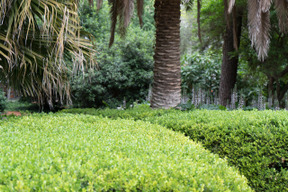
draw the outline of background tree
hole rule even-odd
[[[192,49],[198,50],[206,57],[205,51],[212,50],[216,53],[222,55],[221,78],[219,91],[220,103],[225,106],[229,103],[231,96],[232,91],[235,86],[237,77],[237,72],[239,60],[239,55],[237,50],[240,45],[240,40],[242,29],[242,22],[244,15],[244,11],[246,7],[246,2],[240,2],[235,8],[233,16],[229,14],[228,22],[225,21],[225,9],[224,4],[222,0],[215,0],[213,1],[202,1],[200,22],[201,29],[200,33],[202,33],[201,38],[201,43],[199,43],[199,35],[194,41],[194,45]],[[198,6],[195,5],[193,12],[194,17],[198,17],[199,14],[197,12]],[[194,30],[193,32],[195,37],[199,31],[194,24]],[[222,47],[222,51],[220,52],[220,47]],[[234,20],[235,26],[233,23]]]
[[[228,16],[226,24],[225,31],[223,35],[223,50],[222,52],[223,56],[221,70],[221,76],[219,92],[220,104],[226,106],[230,102],[231,98],[231,93],[235,86],[237,78],[237,71],[239,62],[239,58],[238,49],[240,45],[242,29],[242,25],[243,21],[245,6],[247,4],[235,6],[233,6],[233,14]],[[228,4],[223,4],[226,5]]]
[[[153,55],[154,35],[155,31],[153,15],[153,3],[149,1],[144,1],[145,12],[142,17],[143,21],[142,29],[140,29],[137,17],[132,17],[125,38],[122,40],[116,32],[115,37],[115,42],[111,48],[108,47],[109,40],[110,22],[107,18],[110,13],[110,8],[107,1],[103,1],[102,8],[98,11],[96,5],[90,7],[85,0],[80,3],[79,13],[81,24],[85,30],[92,34],[95,38],[96,49],[98,53],[96,54],[98,66],[98,70],[89,71],[84,76],[80,74],[72,79],[73,105],[79,107],[106,107],[115,108],[123,105],[124,100],[126,102],[126,106],[130,106],[131,103],[135,101],[142,102],[146,100],[149,87],[152,83],[153,73]]]
[[[276,13],[278,18],[279,28],[281,32],[286,33],[288,28],[288,2],[285,0],[277,0],[273,1],[269,0],[264,0],[260,1],[256,0],[248,1],[248,20],[249,34],[252,44],[255,48],[258,55],[258,59],[262,61],[267,57],[270,43],[270,39],[269,34],[271,25],[270,20],[270,11],[274,1]],[[231,13],[234,8],[235,4],[235,0],[229,0],[229,5],[225,13]],[[225,0],[227,5],[228,5],[228,0]]]
[[[243,51],[243,57],[248,61],[249,70],[256,72],[256,71],[260,72],[266,76],[266,83],[263,85],[267,88],[263,88],[264,94],[271,99],[272,104],[279,103],[281,108],[285,107],[284,97],[288,89],[287,81],[288,67],[287,68],[288,63],[287,56],[286,58],[287,52],[287,45],[288,39],[287,34],[282,33],[279,29],[277,22],[277,18],[276,11],[272,8],[270,17],[272,22],[270,33],[270,49],[268,53],[268,57],[263,61],[261,63],[253,53],[255,51],[252,49],[249,51]],[[243,41],[245,47],[250,45],[250,41]]]

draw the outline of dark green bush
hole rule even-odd
[[[151,17],[153,10],[153,2],[145,1],[144,7],[147,8],[143,16],[145,23],[141,30],[137,20],[133,18],[126,35],[122,40],[116,32],[114,45],[110,49],[108,45],[110,37],[110,20],[109,18],[110,6],[107,1],[103,1],[103,5],[101,10],[97,10],[96,6],[92,7],[84,3],[80,3],[80,14],[81,22],[85,30],[94,35],[96,47],[99,54],[97,54],[98,71],[90,71],[90,75],[80,75],[77,77],[73,77],[72,86],[73,104],[77,107],[106,107],[115,108],[123,104],[124,99],[127,106],[137,100],[140,101],[146,100],[148,93],[149,86],[152,82],[153,60],[154,30],[153,17]]]
[[[0,191],[133,191],[205,191],[218,192],[222,191],[245,192],[252,191],[247,184],[247,179],[239,174],[237,170],[228,166],[227,162],[205,149],[199,144],[195,143],[181,133],[177,133],[160,126],[144,122],[119,119],[115,120],[87,115],[57,114],[38,114],[30,116],[24,116],[19,119],[11,119],[0,122],[0,163],[1,167],[0,176]]]
[[[287,164],[288,160],[288,117],[286,111],[219,111],[196,110],[188,112],[184,112],[173,110],[166,111],[162,110],[152,110],[147,107],[135,107],[137,108],[123,111],[115,110],[98,110],[95,114],[115,118],[119,117],[124,118],[128,118],[136,120],[140,119],[164,126],[175,131],[180,131],[194,140],[202,143],[204,147],[215,153],[227,158],[229,163],[239,168],[240,172],[249,180],[249,185],[257,191],[277,192],[288,191],[288,168]],[[86,112],[85,108],[82,112]]]
[[[7,101],[6,96],[5,98],[5,94],[1,88],[0,89],[0,112],[3,112],[6,107]]]
[[[218,92],[220,81],[221,57],[218,56],[220,55],[207,54],[203,56],[204,55],[197,53],[195,53],[191,55],[188,54],[183,56],[181,61],[182,65],[181,70],[182,85],[182,89],[186,90],[189,94],[190,92],[191,94],[192,88],[200,88],[211,93],[211,91],[216,92]]]
[[[148,94],[149,85],[152,83],[153,57],[152,59],[153,51],[153,39],[148,32],[137,30],[135,29],[133,32],[129,33],[129,37],[119,43],[115,43],[111,49],[108,49],[107,45],[102,49],[102,53],[99,55],[98,60],[99,70],[91,72],[83,78],[82,75],[73,79],[72,86],[72,91],[74,98],[74,105],[80,107],[103,107],[108,106],[112,108],[115,108],[123,104],[124,99],[127,104],[137,100],[141,101],[145,100]]]

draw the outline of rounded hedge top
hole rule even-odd
[[[166,129],[160,126],[142,122],[136,122],[128,120],[114,120],[86,115],[59,114],[39,115],[40,114],[16,119],[12,119],[0,122],[0,191],[246,191],[253,191],[248,187],[246,178],[240,175],[236,169],[228,166],[226,161],[211,153],[181,134]]]

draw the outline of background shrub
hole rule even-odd
[[[6,107],[6,105],[7,99],[6,99],[4,91],[0,88],[0,112],[3,112]]]
[[[153,72],[153,36],[146,32],[142,32],[138,29],[133,30],[135,31],[130,32],[126,39],[114,44],[112,48],[108,49],[107,45],[103,46],[102,53],[99,55],[98,60],[99,70],[91,72],[83,77],[82,75],[79,76],[73,79],[72,84],[72,92],[74,96],[74,104],[79,107],[99,107],[108,106],[112,108],[118,107],[118,106],[123,104],[124,99],[127,103],[132,102],[137,100],[141,101],[145,100],[148,95],[149,86],[152,82]]]
[[[113,120],[88,115],[56,114],[25,116],[19,119],[14,119],[0,122],[0,163],[1,167],[0,178],[0,191],[216,191],[244,191],[253,191],[248,187],[246,178],[240,175],[236,169],[228,166],[226,161],[204,149],[201,145],[193,142],[181,134],[172,131],[160,126],[138,121],[124,120]]]
[[[82,74],[72,79],[72,94],[74,97],[73,102],[75,107],[108,107],[115,108],[123,104],[124,99],[128,105],[136,100],[141,101],[146,100],[148,93],[149,85],[152,84],[153,71],[154,33],[155,28],[153,23],[154,21],[153,14],[153,2],[148,1],[144,3],[145,11],[143,17],[144,21],[144,25],[141,30],[138,19],[135,17],[133,18],[126,35],[125,39],[121,39],[117,32],[115,36],[115,42],[110,49],[108,45],[110,37],[110,19],[108,19],[110,8],[108,2],[104,1],[102,9],[98,10],[96,6],[92,7],[83,0],[80,7],[80,16],[82,25],[86,31],[94,35],[98,53],[96,57],[98,64],[98,69],[83,76]]]

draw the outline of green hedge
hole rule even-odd
[[[240,175],[236,169],[229,167],[227,162],[206,150],[199,144],[195,143],[181,133],[177,133],[160,126],[138,121],[126,120],[113,120],[105,118],[87,115],[59,114],[37,114],[30,116],[24,116],[20,118],[12,118],[8,120],[0,121],[0,191],[216,191],[253,191],[248,187],[246,178]]]
[[[141,119],[152,123],[161,125],[176,131],[180,131],[194,140],[202,143],[205,148],[228,159],[229,164],[238,167],[240,171],[249,181],[249,185],[257,191],[273,191],[277,192],[288,191],[288,116],[287,111],[218,111],[196,110],[189,112],[184,112],[173,110],[163,111],[165,110],[152,110],[147,107],[140,106],[140,107],[124,111],[114,110],[100,110],[90,109],[66,110],[66,112],[79,113],[86,113],[105,116],[112,118],[125,118],[137,120]]]

